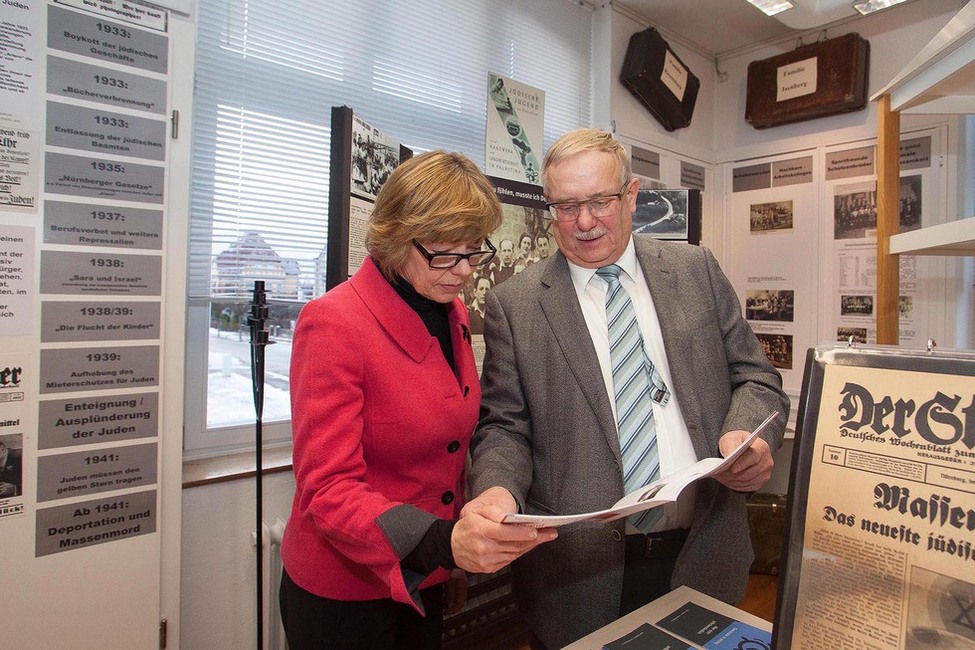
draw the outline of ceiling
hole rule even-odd
[[[679,36],[703,52],[716,57],[760,43],[772,41],[793,36],[836,22],[859,16],[852,7],[854,0],[792,0],[797,6],[774,17],[767,16],[745,0],[614,0],[614,5],[627,7],[659,29]]]

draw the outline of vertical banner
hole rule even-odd
[[[486,175],[532,184],[540,184],[540,165],[543,153],[544,92],[492,72],[488,74],[487,143],[485,162]]]
[[[463,295],[469,311],[475,356],[479,368],[484,353],[483,334],[485,297],[488,290],[534,263],[547,258],[555,249],[541,186],[541,163],[543,156],[544,92],[492,72],[488,74],[485,171],[494,185],[503,210],[503,223],[490,238],[498,251],[489,265],[476,269]]]

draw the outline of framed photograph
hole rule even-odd
[[[698,246],[701,236],[701,199],[700,190],[676,189],[640,189],[638,193],[636,211],[633,215],[633,233],[646,234],[661,239],[683,240]]]
[[[975,352],[968,350],[912,350],[894,346],[858,346],[826,344],[807,352],[791,466],[772,644],[776,650],[819,650],[823,648],[890,648],[899,650],[975,647],[975,626],[972,618],[975,589],[971,533],[975,516],[975,430],[971,416],[975,407]]]
[[[350,277],[357,271],[366,255],[364,240],[365,229],[379,190],[392,171],[399,163],[413,156],[412,150],[400,144],[382,131],[353,114],[353,109],[345,106],[336,106],[331,108],[331,137],[328,215],[327,219],[328,235],[325,275],[325,289],[331,289]]]

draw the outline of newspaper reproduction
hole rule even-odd
[[[827,365],[823,374],[822,391],[810,467],[801,556],[791,647],[797,649],[842,648],[908,650],[935,648],[975,648],[975,377],[970,373],[909,372],[898,368]]]

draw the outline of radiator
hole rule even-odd
[[[285,528],[286,522],[278,518],[271,526],[262,521],[263,597],[263,648],[267,650],[287,650],[287,643],[280,615],[279,597],[282,569],[282,565],[280,547]]]

